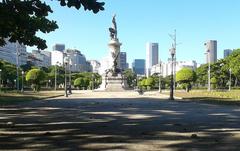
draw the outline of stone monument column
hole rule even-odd
[[[110,40],[108,44],[109,49],[110,53],[109,60],[109,67],[102,76],[102,84],[100,87],[101,90],[108,91],[113,91],[111,92],[118,91],[125,91],[128,87],[126,83],[126,80],[121,71],[120,62],[120,46],[122,45],[119,41],[117,37],[117,26],[116,21],[115,19],[116,15],[114,15],[112,21],[112,27],[109,28],[110,36]]]
[[[120,46],[122,45],[119,41],[118,39],[112,39],[109,41],[108,48],[109,46],[110,56],[111,56],[110,59],[110,66],[113,67],[114,65],[114,61],[115,57],[117,57],[116,60],[117,65],[116,66],[117,69],[120,69]]]
[[[115,14],[112,19],[112,27],[109,28],[110,35],[110,39],[111,39],[108,45],[110,50],[110,57],[111,55],[110,63],[112,64],[110,64],[113,75],[116,75],[121,72],[120,69],[121,69],[120,64],[120,48],[121,44],[118,39],[117,34],[117,29],[116,18],[115,20],[116,16]]]

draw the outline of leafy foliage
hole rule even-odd
[[[30,82],[32,85],[33,90],[35,91],[39,91],[41,82],[45,79],[45,75],[44,71],[43,71],[39,69],[31,69],[31,70],[27,72],[26,77],[26,81]]]
[[[74,86],[79,88],[80,89],[82,87],[84,87],[84,78],[81,77],[74,80]]]
[[[15,83],[14,81],[16,78],[17,69],[16,71],[16,65],[12,64],[9,63],[4,61],[0,61],[0,69],[2,70],[1,75],[1,79],[2,83],[4,86],[8,86],[13,88]]]
[[[240,80],[239,82],[240,76],[240,49],[235,49],[232,54],[224,59],[221,59],[217,61],[217,62],[210,65],[211,73],[210,72],[211,77],[211,81],[213,89],[214,88],[225,88],[228,86],[229,82],[230,68],[231,70],[231,77],[232,75],[231,82],[233,85],[233,82],[235,87],[240,85]],[[208,64],[203,64],[205,65],[201,65],[196,71],[197,77],[197,83],[201,85],[202,86],[206,85],[208,78]]]
[[[182,88],[185,88],[188,92],[189,90],[189,89],[191,86],[191,82],[194,82],[196,78],[195,72],[191,69],[187,68],[185,68],[181,69],[181,70],[177,72],[176,77],[176,82],[178,82],[181,86],[181,84],[183,85]]]
[[[79,88],[80,89],[90,89],[94,88],[95,89],[99,87],[101,83],[101,76],[99,74],[95,73],[87,72],[83,72],[85,73],[79,73],[72,75],[73,79],[75,79],[73,85],[74,83],[74,86]]]
[[[126,78],[128,86],[131,88],[133,88],[135,85],[135,83],[137,76],[131,69],[128,69],[123,72],[123,73]]]
[[[144,77],[143,78],[138,80],[138,87],[149,90],[153,88],[154,88],[155,82],[154,78],[152,77],[147,77],[149,78]]]
[[[53,82],[55,81],[55,73],[57,76],[57,85],[64,83],[64,76],[65,72],[63,67],[59,66],[61,67],[57,66],[50,66],[48,69],[47,75],[47,79]]]
[[[44,49],[47,48],[45,40],[37,36],[36,33],[40,31],[43,33],[48,33],[53,31],[58,28],[56,21],[49,20],[47,17],[49,13],[53,13],[51,7],[44,2],[40,0],[23,0],[25,1],[19,0],[2,0],[0,3],[0,46],[5,45],[5,39],[8,38],[10,42],[15,42],[17,41],[22,44],[30,46],[36,46],[40,49]],[[89,10],[95,13],[99,12],[100,10],[104,10],[103,5],[105,4],[102,2],[98,2],[95,0],[58,0],[61,6],[75,7],[76,9],[80,9],[81,6],[83,6],[85,10]]]

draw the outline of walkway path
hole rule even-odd
[[[40,150],[47,150],[51,149],[60,150],[88,150],[92,151],[99,150],[140,150],[180,151],[217,150],[222,151],[239,150],[240,146],[240,108],[236,106],[211,105],[197,102],[172,101],[166,100],[167,96],[160,96],[157,98],[149,98],[146,93],[143,97],[130,93],[117,93],[119,94],[97,92],[93,93],[88,92],[76,94],[76,93],[67,99],[63,97],[49,100],[41,101],[26,102],[21,104],[5,106],[0,107],[0,150],[15,150],[19,149]]]

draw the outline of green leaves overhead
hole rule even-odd
[[[60,1],[60,5],[63,6],[68,6],[69,8],[71,7],[75,7],[76,9],[80,9],[82,5],[84,9],[85,10],[94,11],[92,12],[97,13],[101,10],[104,10],[104,7],[103,7],[105,3],[103,2],[98,2],[95,0],[58,0]]]
[[[30,46],[36,46],[40,49],[44,49],[47,48],[46,41],[36,35],[37,32],[48,33],[53,31],[58,28],[56,21],[50,20],[46,17],[50,14],[48,13],[53,13],[51,7],[44,2],[40,0],[23,0],[25,1],[19,0],[4,0],[0,2],[0,46],[5,45],[5,39],[8,38],[10,42],[15,42],[17,41],[22,44]],[[103,5],[104,7],[104,2],[98,2],[95,0],[59,0],[61,6],[75,7],[76,9],[80,9],[81,6],[83,6],[85,10],[93,11],[95,13],[99,12],[100,10],[104,10]]]

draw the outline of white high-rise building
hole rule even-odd
[[[51,65],[63,65],[64,57],[64,53],[60,51],[51,51]]]
[[[146,76],[149,77],[151,72],[151,67],[154,65],[158,64],[158,43],[147,43],[146,46],[146,69],[145,67],[146,71],[145,69],[146,73]]]
[[[152,66],[151,71],[151,75],[155,74],[156,73],[162,73],[160,74],[164,77],[171,75],[172,67],[171,63],[173,63],[169,60],[167,63],[163,63],[162,61],[161,66],[160,68],[160,64],[155,64],[157,65]],[[176,64],[176,74],[179,71],[183,68],[189,68],[193,70],[194,70],[197,68],[197,64],[196,61],[192,60],[193,61],[177,61]]]
[[[18,61],[19,65],[21,65],[26,64],[27,60],[27,55],[26,48],[25,46],[18,43],[19,42],[13,43],[12,43],[7,40],[6,39],[6,44],[2,47],[0,47],[0,59],[16,65],[17,63],[17,50],[18,52]]]
[[[214,63],[217,62],[217,41],[215,40],[210,40],[208,41],[204,44],[206,48],[206,62],[207,64],[210,60],[210,63]]]

